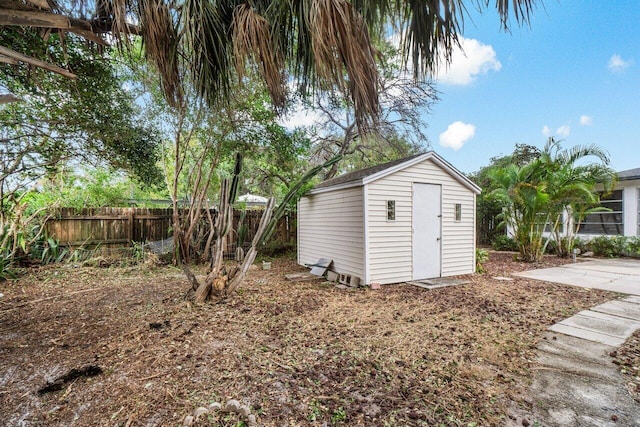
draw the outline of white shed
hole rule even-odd
[[[298,263],[304,265],[313,264],[321,258],[333,259],[333,269],[339,273],[357,276],[366,284],[377,283],[386,284],[471,273],[475,272],[475,198],[481,189],[433,151],[346,174],[321,183],[313,188],[298,204]]]

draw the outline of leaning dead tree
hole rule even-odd
[[[315,167],[308,172],[290,188],[280,205],[276,209],[274,197],[270,198],[261,218],[258,228],[249,248],[241,261],[224,263],[224,251],[230,238],[230,234],[233,224],[233,204],[237,195],[241,171],[242,156],[237,155],[233,178],[223,180],[221,185],[218,210],[212,228],[213,242],[211,249],[211,261],[209,270],[203,282],[200,282],[186,264],[182,264],[182,268],[189,281],[196,302],[215,301],[223,300],[235,292],[243,282],[261,247],[266,243],[273,233],[278,221],[286,211],[286,207],[298,194],[304,185],[325,168],[330,167],[341,159],[341,156],[336,156],[323,164]]]

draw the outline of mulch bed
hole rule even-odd
[[[514,278],[513,282],[492,279],[523,270],[553,266],[568,262],[551,256],[538,265],[515,262],[512,254],[491,252],[486,274],[465,276],[471,284],[432,290],[403,285],[384,286],[379,290],[342,290],[321,281],[291,283],[283,275],[306,271],[287,258],[274,259],[270,271],[252,270],[238,294],[222,304],[194,305],[185,295],[189,285],[179,270],[170,267],[98,268],[63,266],[36,269],[14,281],[0,283],[0,401],[0,425],[99,426],[133,426],[178,425],[196,407],[234,399],[249,406],[261,426],[334,425],[403,425],[482,426],[503,424],[509,405],[528,406],[525,397],[535,362],[536,344],[548,326],[577,312],[616,297],[612,293]],[[199,425],[241,425],[232,414],[201,419]]]

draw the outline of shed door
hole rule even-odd
[[[413,263],[413,280],[441,277],[441,271],[441,185],[413,183],[413,208],[412,225],[413,235],[412,239]]]

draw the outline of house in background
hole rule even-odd
[[[618,181],[613,192],[609,195],[601,199],[601,206],[610,209],[610,212],[601,212],[588,215],[582,223],[578,232],[578,236],[588,238],[603,235],[607,235],[640,236],[640,168],[622,171],[617,173]]]
[[[268,202],[268,198],[257,195],[247,193],[249,194],[240,195],[237,199],[237,202],[244,203],[248,207],[257,207],[262,206],[262,207],[266,206]]]
[[[481,189],[434,152],[425,153],[346,174],[319,184],[300,200],[298,206],[298,262],[303,265],[315,264],[320,258],[332,258],[335,272],[356,276],[365,284],[377,283],[386,284],[471,273],[475,272],[475,198]]]

